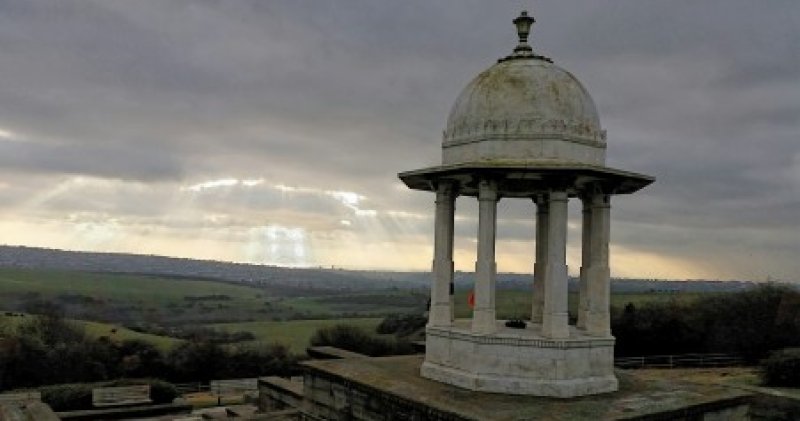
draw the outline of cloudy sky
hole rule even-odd
[[[0,0],[0,243],[83,250],[129,252],[284,265],[427,270],[432,257],[432,194],[406,190],[395,174],[439,163],[441,134],[451,104],[471,78],[513,49],[516,37],[510,21],[525,7],[538,19],[531,36],[533,47],[576,75],[593,95],[608,135],[608,164],[657,176],[657,182],[634,196],[614,198],[612,216],[612,262],[614,275],[632,277],[800,280],[800,3],[795,0],[745,1],[447,1],[150,0]],[[532,272],[534,243],[533,204],[520,200],[501,200],[497,265],[501,271]],[[458,201],[456,267],[469,271],[474,265],[477,204],[464,197]],[[571,203],[569,262],[572,274],[579,268],[579,203]]]

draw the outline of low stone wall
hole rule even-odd
[[[150,397],[150,385],[133,385],[129,386],[106,387],[96,388],[92,390],[92,404],[96,407],[108,407],[147,404],[153,403]]]
[[[353,382],[326,372],[309,367],[304,377],[304,391],[306,403],[303,409],[304,419],[314,420],[351,421],[383,421],[398,420],[443,421],[464,421],[469,419],[452,413],[431,407],[420,401],[405,399],[388,391],[372,387],[362,383]]]
[[[21,405],[9,403],[0,403],[0,420],[5,421],[29,420],[42,421],[59,421],[59,417],[52,410],[47,404],[40,402],[32,402],[30,403]]]
[[[259,395],[258,406],[259,412],[263,413],[294,408],[301,408],[304,397],[303,382],[299,382],[273,376],[258,379],[258,386]]]
[[[150,417],[168,414],[189,414],[192,409],[192,405],[180,403],[172,403],[170,404],[161,404],[116,408],[86,410],[58,412],[56,414],[62,420],[72,420],[76,421],[105,419],[103,420],[120,419],[127,419],[145,417]]]

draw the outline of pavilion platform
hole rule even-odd
[[[669,379],[659,380],[644,377],[635,370],[616,370],[615,374],[619,381],[619,390],[615,392],[567,399],[555,399],[544,397],[477,392],[423,378],[419,374],[423,359],[421,355],[310,361],[303,364],[306,371],[303,383],[303,403],[294,401],[302,414],[298,419],[317,420],[509,420],[671,420],[675,419],[722,420],[743,420],[747,417],[750,393],[718,385],[700,384]],[[273,400],[281,400],[279,385],[268,378],[260,380],[260,390],[269,389]],[[296,399],[298,390],[292,390],[291,395]]]

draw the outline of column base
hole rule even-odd
[[[471,332],[478,334],[489,334],[495,332],[497,328],[496,312],[493,310],[484,310],[476,309],[473,314],[473,317],[471,325]]]
[[[478,334],[471,331],[468,320],[457,320],[451,328],[426,327],[426,356],[420,372],[423,377],[471,390],[487,392],[567,398],[616,391],[618,386],[613,369],[613,337],[592,337],[574,328],[570,328],[569,337],[564,339],[550,339],[541,335],[541,325],[529,325],[524,329],[513,329],[505,327],[502,321],[497,323],[496,332],[491,334]]]
[[[420,373],[422,377],[474,391],[520,395],[526,395],[561,398],[568,398],[612,392],[618,390],[618,379],[613,375],[609,376],[559,380],[553,379],[535,379],[514,376],[473,373],[433,363],[426,362],[422,365]]]
[[[432,304],[429,315],[428,325],[435,326],[452,326],[452,312],[449,303],[445,303],[441,304]]]

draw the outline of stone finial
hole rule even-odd
[[[528,39],[532,25],[536,20],[531,16],[529,16],[527,11],[523,10],[518,17],[513,20],[514,25],[516,26],[519,39],[519,43],[514,49],[512,54],[499,60],[501,62],[508,60],[523,58],[530,59],[537,59],[552,62],[552,60],[543,56],[534,54],[532,47],[528,43]]]
[[[519,39],[519,43],[514,50],[515,55],[520,54],[532,55],[532,48],[527,42],[531,27],[535,20],[532,16],[528,16],[527,11],[523,10],[519,16],[513,20],[514,25],[516,26]]]

